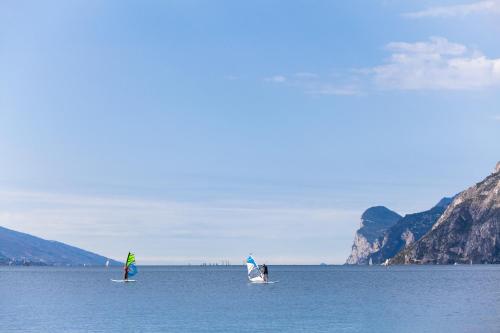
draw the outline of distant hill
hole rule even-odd
[[[22,265],[77,266],[104,266],[108,258],[103,256],[68,245],[60,242],[47,240],[24,233],[0,227],[0,265]],[[111,265],[121,265],[121,263],[114,260],[109,259]]]
[[[402,218],[400,215],[389,209],[383,206],[376,206],[368,209],[362,214],[360,228],[356,233],[350,256],[346,259],[346,264],[368,264],[369,256],[374,252],[378,251],[381,245],[379,240],[389,228],[393,226],[396,222]]]
[[[451,198],[443,198],[431,209],[423,212],[406,215],[402,217],[384,207],[371,207],[363,215],[360,229],[356,233],[351,253],[345,264],[378,264],[384,263],[388,259],[390,264],[433,264],[478,263],[500,264],[500,161],[492,174],[473,186]]]
[[[390,261],[395,264],[416,263],[452,264],[457,263],[483,263],[500,264],[500,161],[492,174],[480,182],[456,196],[446,210],[433,226],[431,230],[418,240],[401,251]]]
[[[383,236],[379,240],[380,246],[379,250],[371,254],[370,257],[372,260],[373,264],[380,264],[393,257],[402,249],[419,239],[430,230],[446,209],[451,202],[453,198],[443,198],[431,209],[423,212],[411,214],[407,214],[385,232]]]

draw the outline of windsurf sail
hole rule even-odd
[[[252,256],[251,255],[247,257],[246,265],[247,263],[248,279],[252,282],[264,282],[264,279],[261,272],[259,267]]]
[[[129,276],[133,276],[138,273],[136,272],[138,271],[136,266],[135,263],[135,256],[133,253],[129,252],[127,258],[124,270],[125,270],[124,280],[127,280]]]

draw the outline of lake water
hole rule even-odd
[[[500,266],[491,265],[475,266],[411,266],[389,267],[301,266],[270,266],[270,279],[280,283],[265,285],[253,285],[246,282],[246,268],[242,266],[219,267],[175,266],[140,267],[136,283],[123,284],[110,282],[112,278],[121,278],[121,268],[80,268],[0,267],[0,332],[257,332],[500,332]]]

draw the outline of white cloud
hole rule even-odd
[[[393,52],[387,63],[371,69],[374,81],[378,87],[385,89],[418,90],[471,90],[489,87],[500,84],[500,58],[488,58],[476,50],[470,50],[464,45],[449,42],[446,38],[432,37],[428,42],[406,43],[401,42],[389,43],[386,48]]]
[[[369,89],[372,82],[377,88],[389,90],[476,90],[500,86],[500,58],[489,58],[476,49],[469,48],[465,45],[448,41],[445,37],[432,37],[426,41],[412,42],[391,42],[386,45],[386,49],[392,53],[384,64],[370,68],[351,70],[347,73],[337,72],[336,75],[323,76],[313,73],[304,72],[292,74],[287,76],[277,75],[267,79],[267,81],[277,82],[286,86],[297,88],[310,95],[334,95],[347,96],[358,95]]]
[[[486,1],[482,1],[465,4],[432,7],[421,11],[407,13],[403,14],[404,17],[413,18],[425,18],[448,17],[463,17],[471,14],[478,13],[500,13],[500,1],[488,0]]]
[[[497,115],[493,116],[493,119],[497,121],[500,121],[500,115]]]
[[[315,79],[319,78],[319,75],[315,73],[307,72],[297,72],[299,73],[295,73],[295,77],[305,79]]]
[[[357,95],[361,93],[358,88],[354,86],[338,86],[329,84],[325,84],[320,84],[306,91],[306,93],[314,95],[342,95],[346,96],[353,95]]]
[[[265,81],[277,83],[283,83],[287,81],[287,78],[285,76],[281,75],[274,75],[274,76],[266,78],[265,77]]]
[[[280,75],[276,75],[265,79],[265,81],[283,84],[287,86],[297,88],[301,90],[306,94],[311,95],[355,95],[359,94],[359,91],[355,85],[351,84],[337,83],[338,79],[334,80],[333,76],[322,78],[319,74],[308,72],[298,72],[287,77]]]
[[[453,55],[460,55],[465,53],[468,49],[463,45],[449,42],[447,39],[438,37],[431,37],[429,42],[418,42],[414,43],[398,42],[394,42],[387,44],[387,49],[394,52],[401,53],[430,54]]]

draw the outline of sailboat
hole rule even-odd
[[[261,271],[259,266],[251,255],[249,255],[246,261],[248,276],[249,281],[252,283],[275,283],[279,281],[265,281],[264,277]]]
[[[106,269],[108,266],[109,268],[109,264],[110,262],[108,259],[105,264]]]
[[[116,280],[112,279],[113,282],[134,282],[137,280],[130,279],[128,278],[137,274],[138,270],[135,264],[135,256],[133,253],[129,252],[125,263],[124,270],[124,278],[121,280]]]

